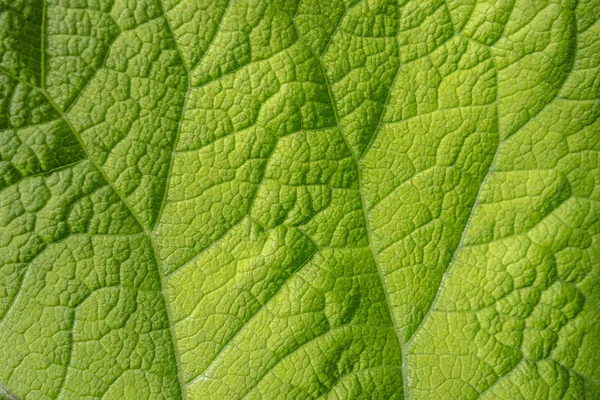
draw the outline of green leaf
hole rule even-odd
[[[0,0],[0,397],[11,399],[594,399],[600,398],[600,33],[600,0]]]

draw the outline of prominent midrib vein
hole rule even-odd
[[[400,334],[399,328],[393,312],[391,297],[385,281],[385,276],[382,269],[375,251],[373,247],[373,242],[367,210],[366,203],[362,191],[362,159],[367,153],[381,127],[384,116],[391,94],[392,89],[398,76],[401,65],[399,60],[398,67],[394,74],[388,90],[378,122],[367,145],[361,154],[356,158],[342,129],[338,115],[334,97],[331,88],[326,70],[321,57],[316,55],[310,46],[305,45],[318,62],[325,81],[326,86],[336,124],[344,141],[357,170],[358,178],[358,191],[361,203],[361,208],[363,215],[368,244],[368,248],[375,264],[385,298],[394,333],[401,351],[402,362],[401,369],[404,398],[407,399],[407,385],[405,361],[406,350]],[[336,28],[336,32],[342,23],[348,9],[346,9],[339,22]],[[327,46],[333,41],[333,34]],[[400,46],[398,42],[398,51],[400,51]],[[400,21],[400,15],[396,16]],[[326,48],[322,53],[326,54]],[[396,13],[399,14],[399,8]]]
[[[9,400],[20,400],[18,397],[11,392],[0,382],[0,396],[4,396],[5,397]]]
[[[199,66],[207,55],[213,44],[216,38],[224,23],[227,12],[232,4],[236,0],[228,0],[222,15],[221,16],[219,23],[214,32],[213,36],[210,40],[205,49],[204,52],[195,64],[190,67],[189,75],[189,79],[191,79],[192,72]],[[249,9],[250,11],[253,9]]]
[[[430,304],[428,309],[423,316],[419,324],[408,337],[405,347],[409,348],[413,339],[423,326],[434,308],[440,296],[445,281],[460,249],[463,247],[465,237],[476,209],[480,203],[480,198],[488,178],[493,170],[500,150],[501,142],[500,138],[498,102],[500,97],[498,90],[498,81],[499,71],[493,55],[490,49],[490,56],[496,72],[496,98],[494,102],[496,113],[496,132],[498,141],[494,150],[494,154],[490,163],[481,182],[470,210],[469,215],[462,230],[460,238],[456,246],[452,251],[451,257],[447,264],[439,284],[438,289],[434,298]]]
[[[100,166],[96,163],[90,155],[80,136],[66,115],[64,115],[48,95],[44,91],[43,93],[47,98],[52,106],[56,108],[62,118],[67,124],[79,142],[87,157],[90,162],[100,173],[136,221],[143,233],[147,238],[151,246],[154,260],[158,270],[157,272],[159,277],[160,291],[162,294],[165,309],[169,323],[169,329],[171,340],[172,351],[176,361],[176,369],[179,387],[182,398],[185,398],[184,393],[184,386],[182,385],[181,376],[179,365],[179,353],[175,341],[174,324],[171,323],[171,311],[164,288],[166,287],[165,277],[157,255],[152,232],[147,229],[141,222],[138,216],[131,208],[125,200],[123,196],[117,189]]]
[[[387,286],[385,282],[385,277],[377,256],[372,244],[371,230],[365,200],[361,189],[362,177],[362,167],[361,162],[364,157],[369,151],[376,139],[381,128],[384,117],[387,104],[391,96],[392,89],[395,84],[401,66],[399,62],[398,67],[392,79],[378,122],[366,147],[357,159],[353,156],[358,171],[359,191],[369,246],[371,252],[378,271],[396,336],[402,352],[402,365],[401,369],[403,377],[402,381],[405,399],[409,399],[406,371],[406,361],[407,351],[411,340],[427,318],[427,316],[434,305],[441,291],[444,281],[457,253],[463,242],[468,227],[474,211],[479,201],[480,195],[498,154],[499,144],[496,147],[493,158],[485,174],[470,211],[470,213],[461,235],[459,242],[453,251],[451,260],[448,264],[440,283],[436,296],[432,302],[428,311],[421,320],[420,324],[410,336],[406,342],[401,338],[400,331],[393,312],[393,308]],[[337,126],[341,130],[334,99],[323,64],[319,56],[317,57],[323,73],[331,103]],[[345,136],[342,131],[342,136],[348,148],[352,152]],[[496,113],[496,122],[498,125],[498,111]],[[496,111],[497,111],[497,98],[496,100]]]
[[[479,206],[481,195],[489,177],[493,171],[503,142],[507,140],[515,134],[532,120],[538,117],[556,99],[574,67],[576,59],[577,44],[573,46],[570,66],[560,85],[556,90],[556,95],[553,99],[548,101],[541,109],[529,118],[520,126],[516,128],[507,137],[502,137],[499,124],[500,118],[500,114],[498,104],[500,98],[499,89],[499,77],[501,69],[497,65],[492,49],[493,45],[487,46],[490,52],[490,56],[496,73],[496,99],[494,103],[496,110],[496,129],[498,137],[498,141],[493,157],[481,183],[464,227],[462,231],[460,240],[454,249],[450,260],[447,265],[439,285],[436,295],[431,303],[429,308],[421,320],[419,324],[411,334],[407,342],[407,348],[417,333],[422,327],[426,320],[433,310],[440,296],[445,281],[460,249],[464,247],[464,239],[471,222],[475,209]],[[573,26],[573,36],[575,43],[577,40],[577,18],[573,15],[572,20]],[[505,23],[502,29],[505,29],[506,25]],[[511,8],[511,14],[513,9]]]
[[[202,61],[210,49],[223,23],[228,9],[231,4],[231,0],[229,0],[223,12],[217,28],[215,32],[199,61],[193,65],[187,66],[170,23],[163,4],[162,0],[159,3],[168,28],[175,45],[178,54],[187,73],[187,87],[175,137],[173,141],[170,162],[167,175],[167,181],[164,188],[162,200],[152,226],[153,234],[157,228],[168,199],[168,185],[174,164],[175,155],[181,133],[184,113],[185,113],[192,89],[194,86],[192,83],[192,72]],[[167,276],[172,275],[167,273]]]
[[[300,39],[300,41],[308,50],[318,62],[324,79],[331,105],[334,118],[337,126],[357,169],[359,186],[358,191],[360,198],[368,243],[368,247],[375,263],[385,297],[393,327],[398,343],[402,350],[403,359],[406,352],[404,344],[401,338],[399,329],[393,313],[389,292],[385,282],[384,274],[372,245],[372,240],[365,200],[361,188],[362,177],[361,164],[361,159],[367,153],[375,138],[380,130],[385,111],[385,104],[380,116],[379,121],[366,148],[358,158],[355,157],[344,133],[338,116],[336,104],[322,59],[313,51],[311,47],[305,44]],[[171,334],[171,342],[176,360],[176,366],[178,377],[178,381],[183,399],[185,396],[185,387],[194,381],[199,377],[185,384],[181,377],[179,355],[175,341],[176,336],[171,321],[171,313],[167,298],[163,289],[166,285],[164,281],[165,277],[157,256],[157,252],[153,237],[153,231],[147,229],[141,222],[137,214],[133,211],[124,197],[109,178],[101,167],[94,161],[79,134],[69,119],[56,104],[50,96],[46,93],[45,89],[42,87],[37,89],[44,95],[48,102],[56,111],[69,127],[86,154],[87,158],[103,177],[103,178],[116,194],[140,227],[143,233],[148,239],[152,247],[153,256],[159,270],[158,273],[160,279],[161,291],[169,321],[169,327]],[[163,9],[163,15],[174,42],[175,46],[183,65],[188,73],[188,85],[184,101],[180,115],[179,123],[173,143],[172,152],[167,179],[168,180],[173,167],[175,150],[180,135],[183,118],[192,87],[190,74],[184,61],[175,37],[171,31],[167,17]],[[168,182],[164,189],[161,205],[153,223],[152,230],[155,230],[158,225],[162,212],[167,201]],[[470,220],[482,187],[483,183],[482,184],[459,243],[454,253],[453,259],[456,252],[463,240],[466,229]],[[395,73],[384,103],[387,103],[391,95],[391,91],[397,76],[400,66],[399,65]],[[31,84],[6,72],[5,73],[25,84],[32,86]],[[403,375],[405,375],[405,365],[401,366]],[[406,392],[406,379],[403,379],[403,385]],[[342,16],[337,28],[341,25],[344,16]],[[450,269],[451,261],[446,272]],[[483,181],[484,183],[487,178],[487,174]],[[226,17],[224,12],[222,20]],[[445,272],[442,282],[447,274]],[[223,348],[223,350],[227,347],[227,343]],[[215,36],[219,33],[217,29]],[[211,368],[209,367],[204,370],[206,371]],[[308,259],[312,259],[312,254]],[[208,47],[205,54],[209,51]],[[421,322],[427,318],[424,317]],[[214,359],[218,359],[218,355]]]
[[[79,134],[69,119],[46,92],[45,89],[37,87],[7,71],[2,67],[0,67],[0,72],[18,81],[22,84],[29,86],[40,92],[44,97],[49,105],[53,107],[60,117],[67,125],[85,153],[87,159],[103,178],[107,184],[118,197],[120,201],[127,209],[141,229],[142,233],[148,240],[152,248],[153,257],[155,261],[158,271],[160,290],[162,294],[169,323],[169,329],[171,336],[172,351],[176,359],[176,367],[179,387],[183,397],[183,387],[180,373],[179,362],[179,355],[175,343],[175,339],[170,310],[164,289],[166,286],[165,277],[157,255],[152,233],[142,223],[137,215],[128,204],[123,196],[108,177],[104,171],[91,156]]]
[[[167,202],[170,177],[174,166],[174,161],[181,131],[182,130],[183,118],[188,102],[192,88],[191,80],[188,72],[187,84],[188,84],[181,111],[177,128],[171,150],[171,156],[169,161],[169,165],[163,190],[161,202],[151,227],[152,233],[154,233],[159,225],[159,222]]]
[[[360,160],[356,158],[350,146],[342,129],[338,115],[334,97],[331,88],[325,67],[321,58],[315,54],[311,47],[305,44],[300,39],[300,41],[317,60],[323,76],[332,108],[332,112],[338,129],[340,134],[343,139],[357,170],[358,178],[358,191],[361,203],[361,208],[365,224],[365,229],[367,236],[367,245],[377,269],[385,299],[395,335],[403,355],[404,353],[403,343],[401,339],[397,323],[395,320],[393,312],[388,289],[385,283],[383,272],[372,245],[373,241],[371,237],[369,223],[366,211],[366,205],[361,188],[362,175],[361,170]],[[404,367],[402,364],[401,368],[403,373],[403,385],[405,388],[404,371]],[[384,106],[382,113],[386,110]]]
[[[184,95],[184,99],[179,117],[178,125],[176,130],[171,149],[171,156],[169,161],[169,165],[163,190],[161,202],[150,228],[153,234],[159,224],[159,222],[165,206],[167,202],[168,186],[174,163],[174,160],[182,126],[183,116],[185,112],[192,87],[190,80],[190,70],[187,65],[179,46],[164,8],[163,2],[162,0],[158,2],[169,34],[174,42],[175,48],[187,75],[187,87]],[[155,259],[158,265],[158,259],[154,243],[152,243],[155,255]]]

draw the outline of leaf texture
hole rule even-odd
[[[0,395],[10,399],[593,399],[600,397],[600,175],[600,0],[0,0]]]

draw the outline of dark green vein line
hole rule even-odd
[[[341,126],[337,112],[335,101],[323,62],[321,58],[317,56],[311,48],[303,43],[303,44],[318,62],[325,81],[335,120],[339,131],[354,162],[357,169],[359,187],[358,192],[360,196],[361,203],[361,207],[365,224],[365,228],[368,242],[368,247],[375,263],[385,297],[396,338],[400,347],[402,348],[402,342],[400,338],[399,330],[391,308],[390,294],[384,280],[384,274],[373,249],[372,242],[366,210],[366,204],[360,187],[361,177],[361,171],[360,160],[356,158],[346,138],[341,129]]]
[[[74,136],[78,141],[86,155],[87,159],[101,175],[130,213],[144,234],[148,239],[153,249],[154,247],[153,237],[150,231],[144,226],[125,200],[123,195],[117,189],[100,166],[93,160],[79,134],[66,115],[60,109],[50,96],[42,88],[38,88],[26,81],[17,77],[0,67],[0,72],[14,79],[39,91],[56,111],[70,128]],[[163,272],[156,254],[153,254],[158,270],[158,274],[160,278],[160,288],[166,306],[166,298],[164,290],[165,285]],[[169,323],[169,327],[171,336],[171,346],[173,353],[177,356],[177,349],[174,342],[173,324]],[[181,391],[182,387],[180,379],[179,365],[175,365],[178,372],[178,382]],[[171,319],[168,308],[166,309],[169,320]]]
[[[8,399],[9,400],[20,400],[19,397],[18,397],[11,392],[1,383],[0,384],[0,397],[2,396]]]

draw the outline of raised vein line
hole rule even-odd
[[[0,382],[0,396],[4,396],[5,397],[9,400],[20,400],[19,397],[18,397],[11,392]]]
[[[367,234],[368,246],[375,263],[385,297],[393,327],[398,343],[401,348],[403,344],[400,338],[398,327],[391,308],[390,296],[386,285],[385,285],[383,272],[373,249],[368,220],[366,212],[365,202],[363,196],[360,186],[361,178],[361,171],[360,160],[356,158],[346,138],[341,129],[341,124],[340,124],[334,99],[325,68],[322,61],[309,46],[305,45],[317,60],[324,78],[331,104],[336,123],[337,126],[349,152],[351,157],[354,161],[358,174],[358,182],[359,186],[358,191],[361,202],[361,207],[365,224],[365,229]],[[401,353],[404,353],[403,348]]]
[[[26,81],[17,77],[0,67],[0,72],[17,80],[23,84],[33,87],[37,90],[45,97],[48,102],[56,111],[68,126],[84,151],[88,160],[100,174],[130,213],[141,229],[143,234],[148,238],[153,250],[153,255],[158,269],[158,273],[160,280],[161,292],[165,303],[165,307],[169,321],[171,320],[164,290],[165,285],[163,272],[158,259],[154,250],[154,246],[153,237],[148,229],[142,224],[137,215],[129,206],[122,195],[110,180],[104,171],[91,157],[79,134],[71,122],[46,92],[43,88],[38,88]],[[177,357],[177,348],[174,341],[173,324],[169,323],[169,327],[171,335],[171,344],[174,355]],[[182,391],[183,387],[180,377],[179,365],[176,365],[179,386]]]
[[[163,193],[163,197],[159,209],[152,226],[152,231],[155,231],[158,225],[168,198],[168,183],[170,179],[173,168],[176,151],[182,128],[183,116],[186,111],[192,88],[191,77],[191,72],[200,62],[208,52],[218,33],[230,4],[230,1],[227,5],[224,11],[218,26],[205,52],[196,65],[187,66],[183,57],[183,54],[178,46],[176,38],[172,30],[163,5],[161,0],[160,5],[168,27],[175,43],[177,51],[184,67],[187,72],[187,88],[179,119],[178,125],[172,148],[170,163],[167,175],[167,181]]]
[[[485,185],[496,162],[499,151],[501,146],[499,124],[498,101],[499,96],[497,89],[495,102],[496,108],[496,125],[498,137],[498,143],[496,147],[492,161],[491,161],[480,185],[476,196],[470,211],[469,216],[462,231],[460,240],[453,251],[452,256],[440,281],[436,295],[434,299],[431,303],[428,310],[424,315],[416,329],[411,333],[406,343],[408,345],[423,326],[425,322],[437,303],[445,281],[451,268],[455,261],[459,250],[463,245],[464,239],[474,213],[480,202],[481,194]],[[495,62],[492,54],[492,57],[497,75],[498,71]]]
[[[189,69],[184,58],[172,29],[171,25],[167,16],[165,10],[163,3],[163,0],[162,0],[158,2],[158,5],[165,20],[165,24],[169,34],[172,38],[175,45],[175,47],[180,58],[183,66],[188,74],[189,74]]]
[[[163,194],[159,208],[151,227],[153,233],[155,231],[158,225],[163,212],[167,202],[168,192],[168,186],[173,169],[176,152],[176,148],[178,144],[180,135],[182,128],[183,116],[186,110],[192,87],[189,76],[188,77],[188,85],[183,102],[178,125],[173,142],[171,152],[171,156],[169,162],[169,166],[168,171],[166,176],[167,178],[163,190]]]
[[[190,67],[190,73],[198,67],[204,58],[205,58],[209,51],[223,25],[227,12],[232,4],[233,0],[229,0],[224,10],[220,20],[219,24],[215,30],[214,34],[207,46],[204,52],[200,58],[195,64]]]
[[[211,361],[209,365],[197,376],[185,384],[186,386],[192,384],[203,377],[215,363],[228,346],[254,319],[266,306],[296,274],[300,271],[312,260],[314,256],[319,250],[315,243],[315,250],[308,256],[306,260],[293,271],[291,273],[273,294],[267,298],[265,302],[253,313],[226,343],[224,343],[219,352]]]

